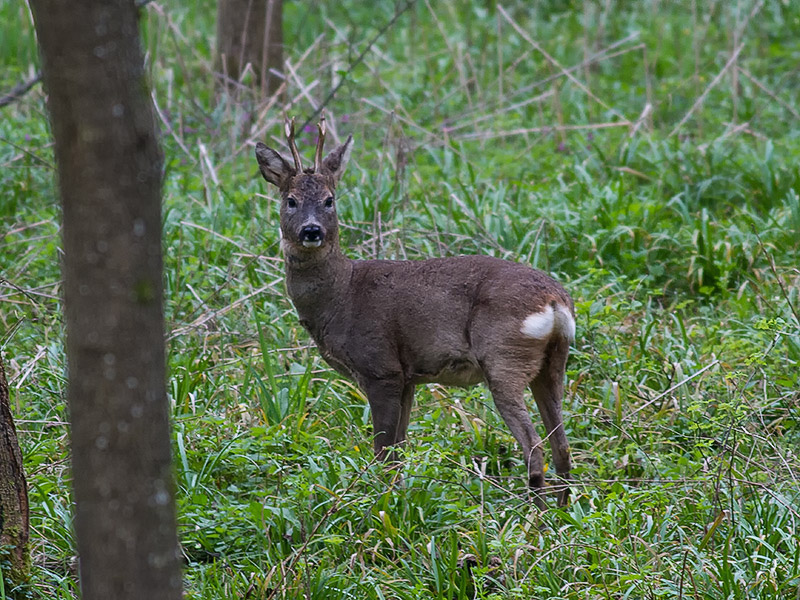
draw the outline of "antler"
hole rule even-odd
[[[290,121],[287,115],[285,118],[285,132],[295,164],[295,169],[298,174],[302,172],[302,165],[300,155],[295,142],[295,120],[293,116]]]
[[[322,115],[318,124],[318,130],[319,134],[315,153],[314,168],[314,172],[320,173],[322,165],[322,156],[326,130],[325,117]]]

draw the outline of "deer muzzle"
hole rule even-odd
[[[307,248],[316,248],[322,245],[324,237],[324,233],[320,225],[310,224],[302,227],[300,231],[299,238],[302,245]]]

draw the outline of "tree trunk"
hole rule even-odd
[[[282,0],[218,0],[217,29],[217,70],[230,80],[238,81],[248,63],[252,67],[254,85],[262,99],[276,93],[282,84],[282,79],[269,71],[283,72],[283,33]]]
[[[10,547],[9,556],[10,568],[4,575],[6,581],[15,586],[27,582],[30,569],[30,558],[28,545],[29,537],[29,512],[27,486],[23,466],[22,457],[10,408],[9,390],[2,360],[0,355],[0,546]]]
[[[162,293],[161,198],[162,160],[139,40],[138,15],[132,0],[74,2],[67,0],[30,0],[40,47],[57,163],[62,210],[63,270],[75,520],[83,600],[181,599],[181,585],[166,387]]]

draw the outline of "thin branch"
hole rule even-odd
[[[697,99],[689,110],[671,132],[668,137],[673,137],[691,117],[694,113],[704,102],[707,96],[710,92],[721,80],[735,62],[744,46],[744,43],[740,43],[736,48],[734,52],[725,65],[717,74]]]
[[[366,47],[351,64],[336,86],[330,91],[328,95],[300,127],[301,131],[314,120],[334,97],[343,84],[347,81],[349,75],[363,60],[372,47],[377,41],[381,37],[395,24],[404,13],[416,3],[416,0],[408,0],[404,6],[377,32],[369,42]]]
[[[180,149],[185,153],[189,160],[196,164],[197,160],[189,150],[182,139],[179,134],[169,121],[159,106],[156,97],[155,91],[152,91],[151,94],[154,110],[161,121],[166,128],[166,133],[170,134],[176,142]]]
[[[2,136],[0,136],[0,141],[9,145],[29,156],[37,162],[50,169],[55,170],[55,165],[54,165],[45,159],[39,156],[33,152],[21,146]]]
[[[796,119],[800,120],[800,113],[788,103],[777,96],[777,94],[768,88],[745,68],[738,65],[736,66],[737,71],[744,75],[754,84],[771,98],[792,114]]]
[[[611,51],[639,37],[640,33],[637,31],[611,44],[607,47],[588,57],[583,61],[566,68],[562,71],[550,75],[540,80],[509,92],[507,99],[512,100],[520,96],[527,98],[532,91],[560,78],[565,77],[567,72],[571,73],[593,64],[620,56],[637,49],[646,50],[646,44],[639,44],[627,47],[612,53]],[[458,122],[462,121],[474,110],[470,110],[453,116],[452,120]],[[487,108],[487,103],[481,102],[474,107],[475,111]]]
[[[20,99],[34,87],[38,83],[41,81],[42,77],[41,71],[37,71],[29,80],[19,83],[8,93],[0,98],[0,108],[4,107]],[[137,8],[142,8],[154,0],[136,0],[135,4]]]
[[[709,92],[720,82],[722,78],[735,63],[740,53],[744,46],[744,42],[740,42],[736,47],[732,55],[722,69],[709,84],[701,95],[697,99],[685,116],[681,120],[670,133],[668,137],[675,135],[682,126],[688,121],[691,116],[703,103]],[[758,12],[764,4],[764,0],[760,0],[753,8],[745,20],[736,32],[737,37],[742,35],[749,22]]]
[[[717,359],[712,362],[701,369],[672,386],[670,388],[653,398],[624,417],[623,420],[628,420],[645,408],[651,405],[680,387],[691,380],[718,364],[721,362]]]
[[[772,257],[767,251],[764,243],[759,233],[752,223],[751,227],[758,240],[760,248],[762,252],[767,260],[773,275],[778,283],[783,297],[796,322],[800,327],[800,315],[791,300],[791,297],[783,280],[778,273],[775,263]]]
[[[521,128],[503,131],[480,131],[468,133],[452,137],[458,139],[490,139],[515,136],[519,135],[537,133],[545,133],[582,130],[594,130],[618,127],[630,127],[634,124],[626,120],[627,121],[589,124],[548,125],[544,126],[528,128]]]
[[[20,99],[38,83],[41,79],[41,72],[37,72],[32,78],[27,81],[18,84],[7,94],[1,97],[0,98],[0,108],[4,107]]]
[[[565,76],[596,102],[622,119],[628,121],[625,116],[598,97],[586,86],[570,73],[570,70],[564,67],[539,44],[528,35],[511,17],[503,8],[499,3],[496,8],[521,37],[538,51],[555,67]]]

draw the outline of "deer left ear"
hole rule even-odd
[[[327,157],[323,160],[322,167],[325,173],[333,177],[334,180],[337,184],[346,168],[351,153],[353,140],[352,135],[350,135],[347,140],[329,153]]]

